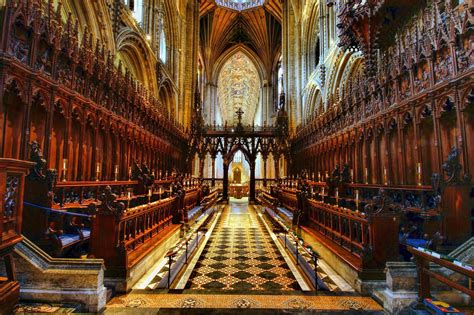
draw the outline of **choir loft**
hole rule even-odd
[[[474,185],[474,1],[463,0],[0,0],[0,314],[47,313],[111,313],[197,314],[218,313],[273,314],[287,313],[382,314],[471,314],[474,310]]]

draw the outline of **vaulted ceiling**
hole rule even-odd
[[[229,9],[217,5],[215,0],[202,0],[200,10],[200,39],[201,55],[209,81],[211,81],[215,64],[223,54],[237,45],[243,45],[257,56],[263,67],[265,72],[265,77],[269,76],[281,50],[281,30],[282,8],[281,0],[265,0],[263,6],[259,6],[251,9],[240,11]]]

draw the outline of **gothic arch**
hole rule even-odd
[[[263,62],[261,60],[258,55],[246,46],[242,44],[238,44],[227,50],[218,58],[214,65],[214,68],[212,72],[212,80],[213,84],[217,84],[218,78],[223,66],[224,66],[229,59],[239,52],[241,52],[247,56],[253,63],[257,69],[260,77],[260,82],[268,80]]]
[[[107,6],[105,1],[82,1],[62,0],[63,8],[63,12],[65,12],[65,19],[70,12],[77,20],[79,25],[79,32],[82,33],[87,28],[92,35],[94,39],[99,39],[102,43],[106,44],[106,49],[114,53],[115,49],[114,36],[112,27],[101,27],[101,25],[112,25],[112,22],[108,13],[109,9]]]
[[[253,161],[253,160],[249,152],[244,146],[240,145],[234,145],[231,149],[226,155],[225,153],[224,160],[226,164],[229,164],[231,162],[236,152],[240,150],[243,154],[249,164]]]
[[[262,69],[259,69],[255,63],[244,50],[237,49],[223,59],[224,63],[218,64],[218,70],[216,80],[218,102],[216,104],[220,110],[223,119],[228,122],[235,122],[235,117],[234,113],[240,108],[244,111],[243,123],[247,125],[254,123],[257,116],[262,106],[262,89],[263,85],[262,78]]]
[[[117,57],[137,80],[141,82],[148,90],[153,92],[154,95],[157,95],[157,86],[156,77],[154,72],[155,66],[155,59],[148,46],[140,35],[128,28],[124,28],[117,37]]]
[[[303,23],[303,34],[306,34],[303,43],[303,56],[305,56],[305,70],[310,71],[315,70],[316,65],[316,57],[319,57],[319,51],[316,46],[319,40],[319,34],[318,36],[319,26],[319,1],[308,1],[304,9],[303,16],[305,17]]]
[[[163,106],[167,110],[169,117],[174,118],[177,116],[176,109],[176,102],[175,95],[172,83],[168,80],[165,80],[160,87],[159,92],[159,99]]]

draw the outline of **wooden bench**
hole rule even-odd
[[[91,220],[93,216],[89,214],[75,212],[63,210],[57,210],[40,206],[27,202],[24,203],[25,215],[23,221],[24,231],[24,235],[35,242],[40,247],[54,257],[59,257],[70,256],[77,257],[87,252],[87,247],[81,247],[89,241],[91,234]]]

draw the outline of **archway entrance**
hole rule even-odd
[[[234,146],[225,157],[223,163],[224,176],[223,177],[223,199],[228,200],[229,197],[240,199],[247,196],[249,197],[249,202],[255,201],[255,156],[249,153],[244,147],[238,146]]]
[[[229,197],[233,197],[237,199],[241,199],[249,195],[250,177],[250,166],[249,162],[245,158],[245,156],[242,151],[239,150],[234,153],[234,155],[232,159],[228,166],[229,170],[229,186],[228,191]]]

